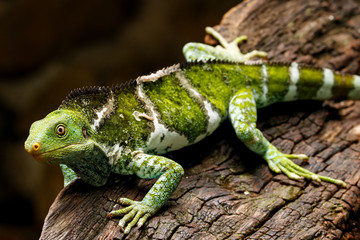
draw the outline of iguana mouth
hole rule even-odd
[[[61,147],[47,151],[39,153],[37,152],[29,151],[26,149],[27,150],[29,154],[31,154],[36,161],[42,163],[51,163],[53,158],[52,156],[48,157],[46,156],[49,154],[61,150],[72,147],[72,146],[82,144],[80,143],[74,143],[76,144],[72,144]],[[50,161],[47,161],[48,160]]]

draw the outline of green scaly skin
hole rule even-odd
[[[295,63],[287,64],[255,63],[251,64],[241,63],[255,56],[266,57],[262,51],[243,55],[237,47],[240,38],[229,44],[220,35],[211,28],[207,28],[208,32],[218,38],[223,47],[213,47],[198,43],[187,44],[184,48],[184,54],[188,60],[223,60],[219,61],[196,62],[183,65],[178,64],[139,78],[122,86],[112,87],[97,87],[78,89],[71,92],[58,109],[32,125],[29,136],[25,143],[25,148],[37,161],[61,165],[66,185],[77,177],[94,186],[103,186],[111,173],[130,175],[134,174],[142,178],[159,178],[141,202],[120,197],[119,203],[130,206],[109,213],[109,217],[124,215],[119,224],[127,235],[134,225],[140,227],[161,208],[178,185],[184,172],[178,163],[159,155],[174,150],[196,143],[211,134],[225,119],[229,118],[239,139],[251,150],[263,157],[274,172],[282,172],[292,179],[304,178],[317,181],[325,181],[345,186],[343,181],[313,173],[293,163],[290,158],[308,158],[304,155],[283,154],[267,141],[256,127],[257,114],[256,109],[277,102],[301,99],[357,99],[360,95],[360,77],[335,73],[328,69],[319,70],[307,67],[301,67]]]

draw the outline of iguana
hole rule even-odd
[[[44,119],[34,122],[31,127],[29,136],[25,143],[25,148],[37,161],[61,165],[66,185],[77,177],[94,186],[103,186],[111,173],[129,175],[134,174],[141,178],[159,178],[140,202],[120,197],[119,202],[127,207],[109,213],[109,217],[124,215],[119,224],[127,235],[133,226],[142,226],[146,220],[158,211],[177,187],[184,173],[182,166],[174,161],[160,155],[196,143],[210,135],[224,120],[229,119],[238,137],[249,149],[258,154],[266,160],[271,170],[277,173],[282,172],[292,179],[304,178],[317,181],[326,181],[342,186],[346,186],[345,182],[313,173],[293,163],[290,159],[296,158],[305,159],[306,155],[284,154],[271,144],[256,127],[257,109],[278,102],[306,99],[324,100],[329,99],[358,99],[360,95],[360,76],[339,74],[329,69],[319,69],[302,66],[296,63],[285,64],[247,61],[254,56],[265,57],[266,53],[257,51],[242,55],[237,45],[244,37],[237,38],[231,43],[226,42],[221,35],[211,28],[207,28],[208,32],[218,39],[222,47],[213,47],[198,43],[189,43],[184,48],[184,55],[190,62],[183,64],[177,64],[117,86],[111,87],[89,87],[73,90],[56,110],[47,115]]]

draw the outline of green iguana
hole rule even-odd
[[[187,60],[196,60],[183,64],[177,64],[119,86],[111,87],[87,87],[72,91],[57,109],[32,125],[29,136],[25,143],[25,148],[37,161],[61,165],[66,184],[78,177],[92,185],[101,186],[106,183],[110,173],[129,175],[134,174],[141,178],[159,178],[141,201],[135,201],[125,198],[120,198],[119,203],[130,206],[109,213],[109,217],[124,215],[119,224],[127,234],[134,225],[142,226],[146,220],[160,209],[177,187],[184,173],[183,168],[176,162],[160,155],[198,142],[211,134],[225,120],[229,118],[239,139],[250,149],[264,158],[272,171],[278,173],[282,172],[292,179],[304,178],[317,181],[325,181],[343,186],[347,185],[342,181],[313,173],[293,163],[290,159],[295,158],[306,159],[306,155],[283,154],[267,140],[256,126],[257,109],[276,102],[310,99],[320,100],[331,99],[360,99],[360,77],[335,73],[329,69],[318,69],[301,66],[296,63],[287,64],[256,62],[245,62],[255,56],[265,57],[266,53],[257,51],[242,55],[237,45],[244,37],[237,38],[232,43],[228,43],[213,29],[207,28],[208,32],[218,39],[222,46],[215,48],[201,43],[189,43],[183,48]]]

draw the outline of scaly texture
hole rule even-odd
[[[67,182],[79,175],[87,183],[97,186],[105,184],[111,172],[127,175],[134,174],[142,178],[159,178],[141,202],[124,198],[120,199],[120,203],[131,206],[110,212],[109,217],[124,215],[119,224],[127,234],[136,223],[139,227],[164,204],[178,185],[183,174],[183,168],[177,163],[167,158],[158,155],[196,143],[212,133],[228,115],[237,135],[247,147],[264,158],[274,172],[284,172],[291,179],[305,178],[318,181],[322,180],[345,186],[345,182],[315,174],[300,167],[292,162],[289,158],[307,158],[303,155],[283,154],[267,141],[256,127],[256,108],[263,107],[276,102],[289,101],[300,99],[356,99],[360,97],[360,77],[335,73],[329,69],[317,69],[300,66],[296,63],[287,64],[271,63],[241,63],[229,56],[229,61],[224,61],[217,54],[215,47],[211,54],[222,61],[209,61],[189,63],[182,66],[178,64],[149,75],[140,77],[134,82],[122,87],[100,87],[78,90],[70,94],[57,110],[51,113],[44,119],[34,123],[30,130],[30,135],[25,144],[25,149],[39,161],[63,164],[71,168],[62,167]],[[193,53],[193,58],[204,58]],[[224,46],[224,51],[232,51]]]

